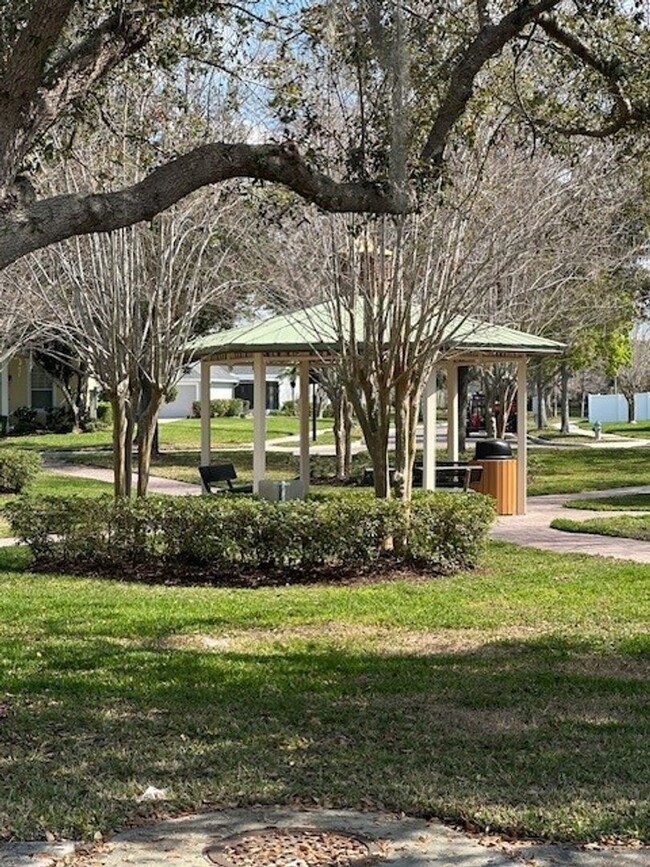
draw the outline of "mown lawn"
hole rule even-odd
[[[576,520],[561,518],[557,518],[552,521],[551,526],[556,529],[568,532],[576,532],[627,538],[643,541],[650,541],[650,516],[646,515],[638,516],[622,515],[614,517],[605,517],[582,520]]]
[[[558,450],[531,448],[529,454],[529,491],[530,495],[557,493],[570,493],[638,485],[650,484],[650,464],[646,448],[621,449],[613,448],[566,447]]]
[[[605,423],[601,426],[604,433],[610,433],[622,436],[650,439],[650,421],[641,421],[632,423],[615,422]]]
[[[343,807],[380,807],[545,838],[583,841],[610,838],[650,840],[647,680],[650,664],[648,567],[584,557],[568,557],[492,544],[483,570],[450,578],[356,586],[292,587],[242,590],[144,585],[29,573],[26,551],[0,549],[0,832],[4,837],[90,836],[169,812],[248,803],[314,803]],[[135,799],[149,784],[168,791],[167,805],[137,805]]]
[[[566,502],[564,506],[571,509],[584,509],[594,511],[629,510],[650,511],[650,494],[645,493],[630,493],[598,498],[588,499],[577,499]]]
[[[42,450],[65,451],[80,451],[112,448],[112,431],[108,430],[77,434],[53,434],[49,433],[28,435],[16,437],[12,436],[0,440],[0,447],[15,447]],[[159,427],[161,449],[200,450],[200,419],[186,419],[171,422],[162,422]],[[232,417],[211,419],[211,434],[214,447],[247,444],[253,442],[253,418],[247,418]],[[292,416],[267,416],[267,438],[272,439],[299,434],[299,420]],[[318,422],[318,430],[329,430],[332,421],[321,418]]]

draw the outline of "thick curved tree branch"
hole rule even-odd
[[[139,183],[121,190],[107,193],[62,195],[35,202],[25,210],[13,212],[0,221],[0,269],[27,253],[72,236],[109,231],[152,218],[200,187],[235,178],[246,178],[283,184],[308,201],[333,212],[405,213],[411,205],[405,197],[369,184],[340,183],[311,168],[292,145],[256,145],[216,143],[202,146],[158,168]]]
[[[632,121],[641,120],[648,114],[647,108],[634,107],[623,90],[616,64],[601,58],[587,45],[574,34],[562,27],[554,17],[544,14],[538,20],[538,24],[552,40],[566,48],[586,66],[599,73],[602,77],[613,101],[613,105],[606,122],[601,128],[593,129],[582,126],[564,127],[553,125],[553,129],[564,135],[580,135],[595,138],[604,138],[613,135]]]
[[[425,162],[439,163],[442,159],[449,134],[462,115],[472,95],[476,78],[487,62],[501,51],[509,41],[515,37],[527,26],[538,19],[540,15],[560,5],[561,0],[539,0],[535,3],[528,0],[521,0],[513,10],[502,18],[498,23],[484,26],[475,38],[466,48],[451,74],[446,93],[421,154],[421,159]]]

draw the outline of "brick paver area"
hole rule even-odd
[[[492,531],[492,537],[500,540],[562,553],[575,553],[597,555],[646,563],[650,563],[650,543],[634,540],[583,533],[569,533],[550,528],[550,523],[556,516],[578,520],[598,517],[619,516],[623,514],[641,514],[637,512],[608,511],[598,512],[563,508],[563,503],[569,500],[598,498],[633,493],[650,493],[650,485],[576,494],[567,494],[532,497],[528,498],[528,514],[524,516],[503,516],[498,519]]]

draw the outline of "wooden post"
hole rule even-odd
[[[518,475],[517,482],[517,507],[516,514],[525,516],[527,509],[527,358],[520,358],[517,363],[517,471]]]
[[[458,418],[459,408],[458,367],[456,363],[450,362],[447,366],[447,446],[448,460],[458,462],[459,457],[458,440],[459,421]]]

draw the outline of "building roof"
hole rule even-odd
[[[237,328],[205,335],[193,341],[189,348],[194,358],[209,358],[215,361],[243,359],[260,352],[272,358],[283,358],[311,356],[321,357],[336,351],[339,343],[333,313],[328,304],[320,304],[312,307],[276,316]],[[549,355],[561,353],[565,348],[564,344],[511,328],[480,321],[470,318],[459,317],[447,327],[448,338],[445,342],[445,350],[457,350],[459,354],[520,355]]]

